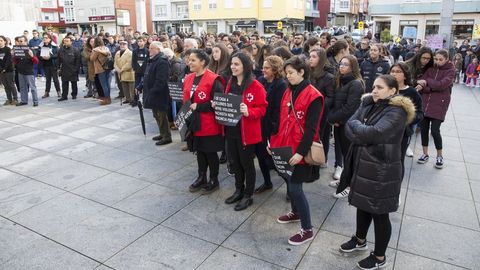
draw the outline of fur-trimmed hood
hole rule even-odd
[[[394,106],[400,107],[404,109],[404,110],[407,114],[407,120],[406,125],[408,125],[414,121],[416,112],[415,106],[411,99],[405,96],[403,96],[398,94],[388,98],[388,104]],[[373,98],[371,93],[367,93],[362,96],[362,105],[366,105],[374,103]]]

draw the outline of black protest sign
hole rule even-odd
[[[242,96],[230,94],[215,93],[213,100],[215,104],[215,118],[218,123],[227,126],[236,126],[243,115],[240,111],[240,105],[242,102]]]
[[[168,84],[170,95],[173,101],[178,101],[182,102],[183,100],[183,83],[181,82],[168,82]]]
[[[289,164],[289,161],[293,155],[292,152],[292,148],[290,147],[281,147],[277,148],[272,148],[270,149],[272,153],[272,158],[276,168],[281,177],[288,179],[292,176],[293,168],[294,167]]]
[[[193,112],[190,108],[191,103],[192,102],[188,101],[183,104],[183,105],[180,110],[177,114],[174,123],[177,127],[179,131],[181,138],[182,141],[185,141],[185,137],[188,129],[188,127],[186,123],[186,119],[190,117]]]
[[[29,48],[28,46],[24,46],[17,45],[13,46],[13,51],[14,57],[19,57],[21,58],[26,57],[27,52],[28,53]]]

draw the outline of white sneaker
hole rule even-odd
[[[342,167],[338,166],[337,167],[336,165],[335,170],[333,174],[333,179],[338,180],[340,179],[343,169]]]
[[[335,181],[330,181],[328,185],[331,187],[336,188],[339,186],[340,180],[333,180]]]
[[[333,197],[338,198],[338,199],[347,197],[349,195],[350,189],[348,186],[346,189],[339,193],[335,193],[334,192]]]
[[[406,156],[409,157],[413,157],[413,153],[414,154],[411,148],[409,146],[406,151]]]

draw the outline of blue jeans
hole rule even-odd
[[[106,71],[105,72],[97,74],[95,75],[97,76],[103,90],[103,91],[105,98],[110,98],[110,90],[109,77],[109,73],[111,72]]]
[[[18,74],[19,85],[20,87],[21,102],[24,103],[28,103],[28,92],[30,89],[34,105],[35,104],[38,104],[38,99],[37,90],[35,82],[35,78],[34,75],[28,75]]]
[[[307,199],[303,190],[303,183],[292,182],[290,179],[286,180],[287,186],[287,192],[291,200],[291,204],[292,212],[297,214],[300,216],[301,224],[302,229],[307,230],[312,229],[311,220],[309,206]]]
[[[144,74],[139,73],[135,73],[135,88],[136,90],[142,81]]]
[[[35,78],[39,75],[43,76],[44,77],[45,77],[45,73],[42,66],[39,64],[34,64],[34,74]]]

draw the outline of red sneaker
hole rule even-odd
[[[288,243],[292,245],[300,245],[312,240],[314,238],[313,229],[306,230],[302,229],[298,233],[289,238]]]
[[[299,222],[300,220],[300,218],[298,214],[291,212],[290,212],[286,214],[281,216],[277,219],[277,223],[278,222],[283,224],[295,222]]]

